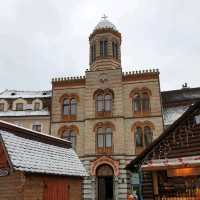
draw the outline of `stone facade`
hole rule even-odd
[[[83,186],[83,194],[84,200],[106,200],[110,197],[99,197],[100,180],[97,172],[100,166],[109,165],[113,171],[113,180],[112,178],[113,190],[112,199],[119,200],[123,200],[127,198],[127,193],[131,186],[129,173],[125,170],[126,164],[136,156],[145,146],[136,147],[136,129],[139,125],[142,131],[147,125],[151,130],[153,134],[153,139],[157,138],[163,130],[163,122],[161,106],[159,76],[158,70],[152,70],[124,73],[122,72],[120,47],[121,43],[121,35],[109,21],[104,18],[90,36],[90,70],[86,70],[84,77],[56,78],[52,80],[52,97],[51,134],[55,136],[62,137],[71,130],[74,134],[75,148],[78,154],[82,160],[90,176],[85,178]],[[134,103],[134,97],[139,94],[148,94],[149,107],[147,112],[135,110]],[[104,138],[104,142],[113,142],[110,145],[101,147],[100,140],[97,134],[98,130],[102,128],[103,130],[107,127],[112,130],[111,141]],[[98,104],[98,94],[110,94],[112,97],[109,107],[99,111],[102,105]],[[73,112],[74,109],[70,103],[72,99],[76,101],[76,113]],[[68,133],[68,139],[72,139],[70,135]],[[104,98],[104,107],[106,101]]]

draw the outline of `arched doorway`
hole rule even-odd
[[[113,175],[113,170],[109,165],[105,164],[104,165],[100,165],[97,169],[96,174],[97,178],[98,200],[113,200],[114,198]]]

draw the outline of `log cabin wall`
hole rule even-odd
[[[152,173],[150,172],[143,172],[142,175],[142,195],[144,200],[154,200],[153,185],[152,177]]]
[[[188,113],[180,122],[157,143],[145,157],[142,162],[143,164],[146,163],[151,160],[158,159],[178,158],[190,156],[196,156],[200,155],[200,145],[199,147],[200,141],[200,110],[198,107],[192,112]],[[152,172],[143,172],[142,179],[143,177],[142,184],[142,193],[144,200],[151,200],[156,199],[156,195],[154,195],[153,181]]]
[[[200,109],[196,109],[195,112],[194,112],[189,115],[172,131],[164,138],[160,142],[159,144],[154,147],[150,154],[148,154],[145,160],[157,159],[176,158],[189,156],[193,156],[200,155],[200,145],[199,147],[200,139],[200,123],[197,123],[197,119],[200,114]]]
[[[21,183],[22,173],[20,172],[16,172],[8,175],[9,176],[0,177],[0,199],[3,200],[8,200],[12,199],[19,200],[23,200],[23,194],[21,188]]]

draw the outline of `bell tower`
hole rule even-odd
[[[90,51],[90,70],[93,71],[109,69],[114,69],[121,68],[121,34],[117,29],[115,25],[110,22],[107,18],[108,17],[104,15],[99,23],[98,23],[89,37]]]

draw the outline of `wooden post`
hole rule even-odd
[[[158,200],[159,194],[158,185],[158,181],[157,172],[152,172],[153,182],[153,192],[156,200],[157,198]]]

